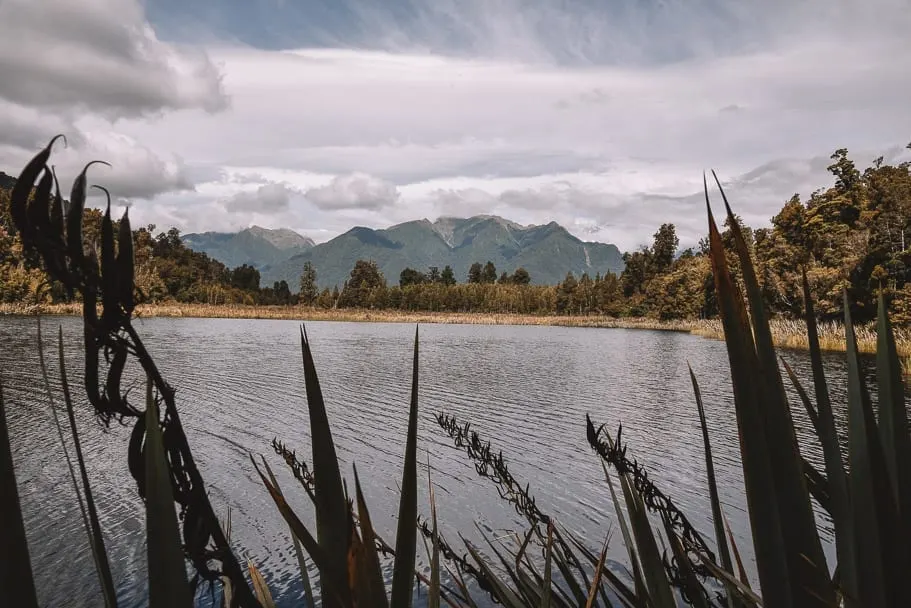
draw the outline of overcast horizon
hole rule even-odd
[[[702,173],[715,168],[737,212],[752,226],[763,226],[794,192],[804,196],[833,182],[825,169],[834,150],[845,147],[861,169],[880,154],[890,163],[910,159],[911,123],[911,7],[908,0],[824,0],[750,2],[746,0],[564,0],[394,0],[378,6],[364,0],[271,0],[179,2],[175,0],[2,0],[0,18],[0,170],[13,174],[56,133],[66,133],[69,146],[57,145],[52,158],[65,190],[85,161],[104,158],[114,167],[93,166],[89,181],[109,187],[120,211],[129,203],[134,225],[177,226],[182,232],[235,231],[254,225],[292,229],[321,243],[357,225],[381,228],[413,219],[494,214],[524,225],[557,222],[584,240],[611,243],[626,251],[647,243],[661,222],[676,223],[683,247],[694,245],[705,231]]]

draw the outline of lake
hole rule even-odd
[[[452,413],[502,450],[516,479],[528,483],[539,507],[598,548],[616,521],[600,463],[586,442],[585,414],[615,430],[620,422],[631,454],[647,465],[651,478],[682,507],[707,538],[713,539],[701,434],[686,362],[693,366],[703,392],[723,506],[750,572],[754,571],[725,343],[676,332],[528,326],[426,325],[420,328],[419,512],[429,516],[426,464],[429,456],[442,534],[459,550],[457,530],[477,539],[474,522],[498,535],[525,527],[491,482],[478,477],[471,463],[436,424],[437,412]],[[298,512],[313,518],[306,497],[269,445],[277,437],[309,460],[310,442],[297,321],[165,319],[137,320],[136,327],[176,394],[184,425],[216,511],[232,513],[234,545],[240,558],[251,558],[263,572],[280,607],[300,605],[299,575],[287,528],[248,461],[248,452],[265,454]],[[356,463],[376,528],[393,542],[408,411],[414,326],[403,324],[311,322],[307,326],[344,475],[353,483],[351,464]],[[0,318],[0,363],[19,486],[40,602],[49,606],[100,605],[101,600],[72,485],[40,379],[34,318]],[[104,430],[81,399],[77,417],[122,607],[146,605],[144,512],[125,462],[129,430],[114,423]],[[81,319],[56,317],[43,320],[52,377],[56,377],[56,330],[63,325],[71,381],[81,378]],[[824,357],[839,426],[845,423],[844,355],[831,354]],[[792,409],[805,456],[822,468],[821,455],[802,407],[794,400]],[[799,351],[781,352],[802,378],[809,378],[809,356]],[[625,554],[617,533],[609,555],[622,562]],[[142,386],[136,383],[134,399],[141,400]]]

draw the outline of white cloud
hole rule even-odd
[[[226,211],[231,212],[253,211],[258,212],[273,212],[286,210],[289,206],[290,200],[295,191],[284,184],[274,183],[267,183],[252,191],[240,191],[226,199],[223,204]]]
[[[189,50],[160,41],[131,0],[103,0],[125,6],[124,31],[94,3],[84,19],[105,26],[65,34],[89,50],[74,54],[86,70],[100,63],[136,69],[119,81],[90,79],[92,91],[71,88],[72,82],[42,63],[36,68],[50,101],[43,103],[26,89],[6,94],[0,83],[0,162],[12,168],[25,160],[22,149],[62,128],[82,141],[63,154],[110,160],[115,170],[97,169],[98,182],[125,190],[114,195],[137,198],[133,218],[192,231],[239,228],[251,224],[291,227],[322,241],[357,224],[381,227],[407,219],[494,212],[524,224],[557,221],[584,238],[611,241],[626,249],[648,241],[660,222],[675,222],[685,243],[694,243],[706,229],[701,197],[702,170],[714,167],[729,184],[732,202],[746,219],[763,224],[795,191],[806,195],[831,181],[824,170],[833,149],[846,146],[862,163],[911,139],[911,118],[905,104],[911,96],[911,13],[903,0],[851,0],[755,3],[669,2],[655,15],[638,3],[570,3],[518,2],[418,3],[404,16],[354,3],[356,37],[325,32],[337,47],[280,52],[223,44]],[[54,32],[56,25],[19,20],[24,31]],[[179,83],[152,92],[150,82]]]
[[[77,109],[88,109],[111,116],[137,115],[167,109],[199,107],[212,111],[224,108],[226,103],[217,69],[203,53],[175,47],[161,42],[145,20],[141,4],[136,0],[4,0],[0,7],[0,97],[16,103],[70,113]]]
[[[97,167],[89,174],[119,199],[151,199],[164,192],[193,190],[193,183],[178,150],[170,146],[154,151],[135,138],[117,129],[116,119],[126,117],[150,121],[165,111],[195,108],[209,113],[226,108],[227,102],[217,68],[202,50],[177,47],[160,41],[144,17],[141,4],[136,0],[44,0],[40,3],[15,0],[0,2],[0,130],[0,163],[14,173],[58,132],[66,135],[67,146],[58,145],[52,160],[63,183],[68,184],[89,160],[106,160],[112,168]]]
[[[312,188],[305,193],[306,198],[322,210],[330,210],[353,209],[376,210],[394,205],[399,198],[399,192],[393,184],[362,173],[355,173],[348,175],[336,177],[328,185]]]

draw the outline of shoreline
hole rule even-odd
[[[212,305],[169,303],[139,305],[133,315],[137,318],[209,318],[386,323],[409,323],[581,327],[609,329],[640,329],[684,332],[711,339],[724,340],[723,331],[719,319],[664,321],[642,317],[612,317],[600,315],[533,315],[513,313],[476,313],[349,309],[325,309],[299,306]],[[80,316],[82,311],[79,303],[34,305],[0,304],[0,316]],[[779,347],[808,350],[805,327],[802,321],[787,319],[772,319],[770,323],[775,345]],[[843,325],[831,322],[821,322],[819,326],[820,347],[825,351],[844,352],[846,348]],[[876,353],[876,332],[872,325],[856,326],[858,350],[864,353]],[[895,328],[898,353],[901,358],[911,358],[911,329]]]

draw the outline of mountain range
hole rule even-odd
[[[246,264],[259,268],[281,262],[306,251],[315,246],[313,240],[289,229],[266,229],[256,225],[236,233],[227,233],[211,232],[187,234],[182,236],[184,244],[194,250],[203,252],[230,267],[235,267]]]
[[[319,287],[342,286],[357,260],[368,259],[376,262],[389,284],[397,284],[400,272],[408,266],[425,272],[429,266],[452,267],[458,280],[465,281],[471,263],[492,261],[500,274],[522,267],[529,271],[533,284],[554,284],[561,281],[570,270],[578,277],[584,272],[592,275],[609,271],[619,273],[624,267],[621,252],[612,244],[582,241],[555,222],[544,225],[524,226],[496,216],[483,215],[466,218],[443,217],[434,222],[425,219],[407,222],[384,229],[356,227],[324,243],[315,246],[312,241],[287,229],[271,230],[255,227],[235,233],[215,233],[189,234],[183,237],[187,245],[231,266],[246,263],[259,268],[263,286],[285,279],[296,292],[303,264],[309,260],[316,269]]]

